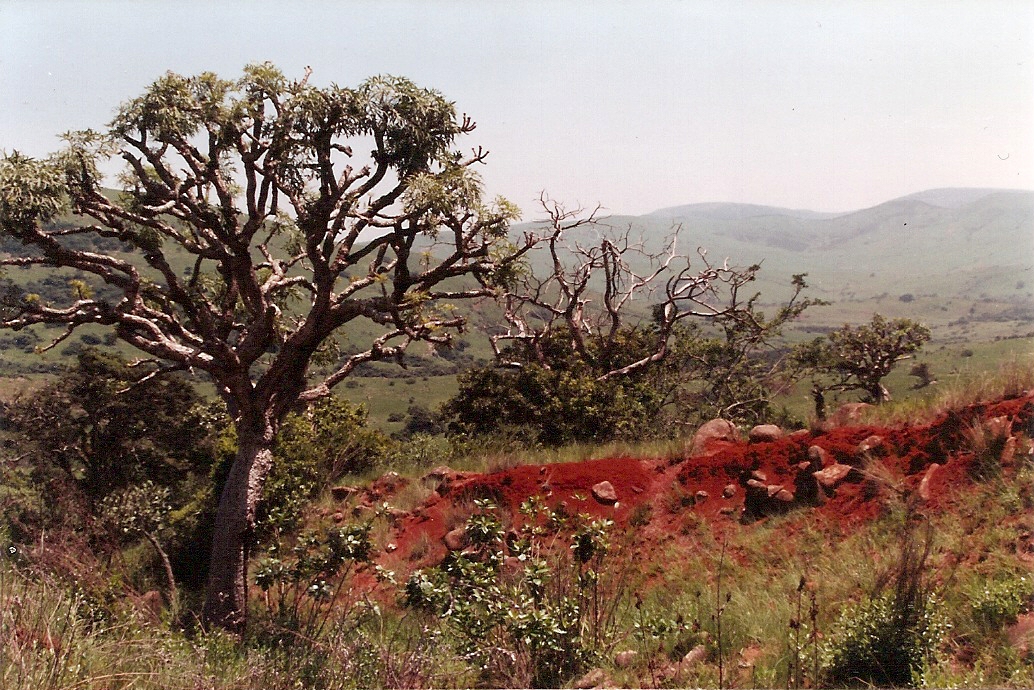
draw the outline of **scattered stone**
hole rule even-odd
[[[783,503],[788,504],[794,502],[795,498],[794,494],[788,490],[784,488],[779,488],[781,489],[769,497],[772,498]]]
[[[862,441],[857,448],[857,453],[860,455],[873,453],[884,450],[884,439],[877,435],[871,435]]]
[[[720,514],[725,515],[730,515],[734,514],[737,510],[735,506],[723,506],[719,511]]]
[[[695,493],[695,503],[701,503],[705,501],[709,498],[709,493],[704,490],[700,490]]]
[[[618,499],[616,492],[612,484],[608,481],[603,481],[594,485],[591,489],[592,495],[596,501],[604,505],[613,505],[617,503]]]
[[[755,470],[751,472],[750,478],[760,482],[767,482],[767,475],[763,472],[759,470]]]
[[[458,527],[445,534],[443,538],[443,542],[449,551],[460,551],[469,544],[469,539],[465,527]]]
[[[681,663],[684,668],[691,667],[703,661],[707,658],[707,648],[703,645],[697,645],[684,656]]]
[[[783,438],[784,432],[779,426],[771,424],[753,426],[748,435],[748,440],[752,443],[772,442]]]
[[[798,439],[803,438],[811,435],[811,432],[807,429],[797,429],[789,434],[789,438]]]
[[[614,664],[620,668],[628,668],[633,664],[638,655],[638,652],[634,650],[624,650],[615,654],[614,659]]]
[[[736,495],[737,491],[737,485],[730,483],[724,487],[722,494],[723,498],[731,498]]]
[[[827,468],[811,473],[823,488],[831,490],[836,488],[841,482],[847,479],[854,469],[852,466],[838,463],[834,463]]]
[[[392,542],[385,545],[385,551],[389,553],[391,553],[397,550],[398,548],[397,544],[393,542]]]
[[[340,523],[344,521],[345,517],[344,513],[339,511],[332,514],[332,520],[336,523]]]
[[[846,403],[839,408],[828,420],[833,426],[843,426],[857,424],[868,409],[872,407],[869,403]]]
[[[925,502],[929,502],[932,498],[931,481],[933,476],[942,466],[938,463],[932,463],[927,469],[919,485],[918,492],[921,499]]]
[[[767,485],[766,490],[768,497],[771,498],[784,489],[784,485]]]
[[[596,668],[589,671],[573,683],[572,687],[581,690],[586,690],[603,685],[607,679],[606,674],[601,668]]]
[[[749,479],[746,484],[748,494],[755,493],[767,493],[767,485],[762,481],[755,479]]]
[[[1009,436],[1012,430],[1012,423],[1010,419],[1003,416],[989,418],[983,423],[988,434],[991,438],[1003,438]]]
[[[822,469],[826,463],[827,454],[825,450],[819,446],[813,445],[808,448],[808,459],[812,467],[812,471],[816,471]]]
[[[343,485],[331,487],[331,495],[334,500],[341,501],[346,499],[352,495],[358,493],[358,488],[353,486]]]
[[[742,439],[739,430],[732,422],[722,419],[714,419],[701,426],[694,435],[689,450],[689,456],[696,456],[705,452],[710,444],[715,441],[722,441],[735,442]]]

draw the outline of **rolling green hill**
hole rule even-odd
[[[984,348],[990,353],[1003,351],[998,342],[1008,341],[1008,352],[1034,352],[1034,191],[936,188],[849,213],[835,214],[743,204],[719,203],[696,204],[663,209],[639,217],[613,216],[600,222],[615,232],[626,231],[655,251],[678,228],[678,249],[694,258],[698,247],[706,250],[710,260],[738,265],[763,264],[757,285],[762,304],[774,304],[789,292],[791,275],[807,272],[811,295],[828,300],[832,305],[808,311],[790,336],[800,340],[846,323],[864,323],[876,312],[892,317],[909,317],[925,322],[934,333],[930,349],[941,371],[963,351],[975,349],[979,361]],[[415,401],[433,408],[455,389],[455,374],[491,354],[484,333],[498,322],[498,310],[489,303],[459,305],[472,326],[456,351],[442,352],[426,347],[413,347],[407,371],[389,363],[366,366],[341,394],[369,405],[378,421],[391,430],[400,424],[385,422],[388,417],[398,418]],[[0,332],[0,376],[35,375],[53,370],[79,347],[106,342],[104,330],[88,327],[44,357],[31,351],[59,333],[39,326],[28,333]],[[46,269],[8,270],[6,277],[34,290],[67,290],[68,272],[56,278]],[[361,346],[375,336],[369,324],[342,333],[342,346]],[[544,250],[531,255],[532,268],[536,273],[549,270]],[[600,228],[582,228],[569,239],[593,242]],[[10,242],[2,244],[0,251],[18,251]],[[523,224],[513,229],[519,234],[529,227]]]

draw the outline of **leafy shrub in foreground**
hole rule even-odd
[[[609,520],[590,521],[582,517],[571,518],[530,500],[521,507],[529,523],[506,538],[494,504],[480,499],[465,526],[471,548],[450,554],[440,566],[413,573],[405,587],[405,605],[439,615],[462,658],[476,669],[482,682],[510,686],[557,687],[585,668],[601,645],[616,602],[601,587],[601,567],[609,548],[608,531],[612,524]],[[552,552],[543,545],[548,541],[555,547],[565,545],[567,553]]]
[[[934,654],[950,625],[936,613],[938,603],[934,594],[919,602],[918,608],[907,611],[904,616],[889,593],[865,601],[844,611],[835,627],[835,631],[823,648],[823,663],[826,684],[837,686],[875,685],[912,686]]]

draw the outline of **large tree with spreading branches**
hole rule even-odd
[[[246,623],[247,567],[259,500],[273,464],[274,443],[290,410],[321,399],[365,362],[399,359],[418,340],[445,345],[465,324],[452,302],[490,297],[500,299],[505,323],[493,341],[504,361],[506,342],[520,347],[548,369],[544,346],[563,338],[601,384],[638,374],[665,359],[678,325],[691,316],[761,332],[768,328],[739,291],[754,279],[758,266],[741,269],[710,262],[701,250],[692,264],[670,243],[655,254],[641,251],[625,234],[592,233],[598,241],[584,245],[566,240],[581,227],[596,231],[596,220],[545,202],[547,222],[511,234],[517,209],[504,200],[486,201],[474,166],[485,161],[485,151],[458,152],[455,140],[475,127],[440,95],[401,78],[375,77],[354,88],[318,87],[264,64],[247,67],[239,80],[167,74],[122,107],[106,132],[69,132],[64,149],[43,161],[12,153],[0,158],[0,237],[20,241],[22,249],[0,257],[0,266],[41,267],[65,273],[69,296],[24,294],[8,281],[0,295],[0,327],[22,329],[39,324],[64,326],[54,345],[85,324],[107,326],[120,339],[144,353],[141,379],[173,371],[203,372],[225,402],[236,431],[238,450],[223,486],[217,510],[203,617],[207,623],[241,633]],[[656,307],[647,327],[632,324],[626,306],[638,295]],[[357,322],[369,340],[337,350],[335,332]],[[549,253],[551,270],[539,278],[528,271],[527,254],[539,246]],[[791,300],[779,317],[792,318],[809,303]],[[104,181],[114,163],[122,169],[114,189]],[[633,357],[624,351],[631,335],[637,342]],[[794,298],[805,285],[797,277]]]
[[[234,82],[206,73],[191,78],[168,73],[120,109],[107,130],[72,132],[61,151],[42,161],[13,152],[0,159],[0,233],[20,241],[25,249],[0,258],[0,265],[42,267],[65,271],[71,288],[64,302],[7,290],[0,325],[17,330],[37,324],[63,324],[58,342],[85,324],[99,324],[147,355],[149,376],[173,370],[204,372],[226,404],[238,434],[238,451],[219,498],[204,612],[205,622],[240,632],[245,626],[248,558],[257,505],[273,461],[272,448],[285,416],[299,404],[320,399],[364,362],[399,358],[413,341],[447,342],[464,322],[448,303],[494,293],[498,281],[536,241],[531,234],[515,242],[507,234],[517,209],[504,200],[486,201],[474,167],[486,158],[481,148],[465,155],[456,150],[456,139],[476,126],[441,95],[398,77],[374,77],[356,88],[316,87],[305,77],[291,81],[269,64],[248,66]],[[333,350],[335,330],[361,320],[373,325],[376,336],[345,354]],[[122,169],[114,189],[104,181],[114,162]],[[117,251],[97,251],[101,239],[120,243]],[[332,363],[315,374],[314,357]],[[70,210],[75,222],[60,222]]]

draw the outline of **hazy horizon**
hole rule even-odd
[[[42,156],[57,148],[63,130],[104,126],[120,102],[133,97],[167,69],[189,75],[208,70],[233,79],[246,63],[270,60],[294,78],[311,65],[314,83],[353,85],[376,73],[400,74],[444,94],[479,124],[459,145],[464,148],[483,146],[492,152],[481,171],[488,191],[512,199],[533,220],[540,191],[571,205],[602,206],[611,214],[638,215],[669,207],[706,202],[744,203],[821,212],[850,212],[921,191],[940,188],[1034,189],[1034,4],[1002,0],[931,3],[916,0],[828,3],[800,0],[717,3],[671,0],[644,2],[519,2],[504,6],[456,0],[420,3],[411,1],[162,3],[155,0],[86,0],[75,2],[0,2],[0,89],[6,96],[0,115],[0,149]]]

